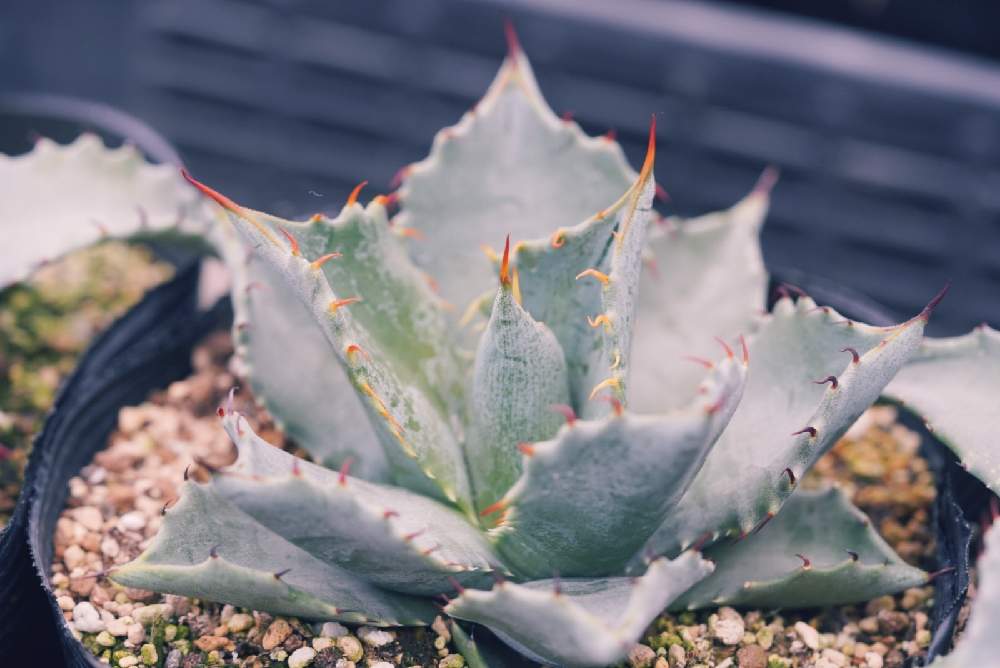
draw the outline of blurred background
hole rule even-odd
[[[949,279],[953,288],[931,325],[935,334],[959,333],[984,320],[1000,327],[1000,43],[1000,3],[965,0],[759,0],[741,3],[631,0],[7,0],[0,9],[0,103],[16,92],[59,94],[110,104],[142,118],[171,142],[195,175],[244,204],[289,216],[338,211],[351,187],[369,179],[368,197],[387,191],[397,169],[426,155],[435,130],[457,121],[485,90],[505,54],[502,19],[512,18],[552,108],[570,113],[593,135],[615,130],[635,166],[640,163],[650,112],[659,115],[658,179],[672,195],[663,213],[694,214],[729,206],[749,190],[764,167],[773,163],[782,171],[763,237],[768,266],[826,278],[870,296],[901,317],[913,314]],[[6,121],[0,151],[18,152],[29,149],[34,129]]]

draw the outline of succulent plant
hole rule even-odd
[[[883,394],[926,416],[936,431],[994,491],[1000,488],[994,432],[1000,370],[998,333],[987,328],[953,340],[924,340],[924,327],[941,294],[910,320],[886,329],[851,321],[805,296],[784,298],[765,313],[766,279],[758,239],[775,176],[770,170],[744,199],[729,210],[690,220],[661,219],[654,210],[655,117],[643,166],[635,173],[612,138],[588,138],[576,123],[558,118],[542,99],[526,56],[515,42],[485,98],[455,126],[439,132],[428,158],[402,170],[400,190],[361,206],[357,188],[337,217],[289,221],[244,207],[188,177],[214,204],[193,204],[179,181],[163,176],[168,211],[181,200],[189,213],[188,232],[205,236],[204,222],[223,211],[230,222],[213,226],[210,239],[232,270],[238,362],[260,400],[317,463],[306,462],[265,443],[231,405],[220,409],[222,424],[235,445],[232,461],[208,468],[208,482],[189,480],[146,553],[111,572],[124,585],[195,596],[283,614],[385,625],[429,623],[436,613],[432,597],[455,594],[443,610],[455,618],[484,624],[531,659],[563,665],[600,665],[620,660],[661,609],[718,605],[806,606],[860,601],[923,583],[927,574],[902,562],[838,490],[795,491],[802,474]],[[132,198],[145,196],[132,179],[106,216],[128,222],[111,233],[133,233]],[[123,173],[91,174],[124,187]],[[44,165],[29,178],[46,178]]]

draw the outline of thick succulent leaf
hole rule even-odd
[[[867,516],[854,506],[838,488],[824,490],[800,490],[791,496],[777,516],[758,532],[742,540],[720,543],[705,551],[705,556],[716,563],[715,571],[678,599],[672,607],[690,609],[726,605],[767,608],[782,607],[815,607],[856,603],[924,584],[928,574],[905,563],[876,532]]]
[[[1000,332],[984,325],[964,336],[942,339],[926,339],[917,354],[899,373],[885,391],[886,396],[902,403],[905,408],[921,415],[934,435],[953,450],[965,468],[981,480],[995,492],[1000,493],[1000,442],[997,419],[1000,414]]]
[[[418,230],[426,239],[412,243],[412,253],[417,263],[437,279],[445,298],[462,307],[489,286],[495,270],[483,258],[479,246],[496,243],[508,233],[515,239],[546,237],[558,228],[575,225],[617,200],[636,178],[618,144],[606,138],[588,138],[576,124],[559,119],[542,98],[526,55],[514,46],[484,98],[453,127],[438,132],[428,158],[405,169],[400,194],[402,210],[396,217],[397,225]]]
[[[700,388],[700,394],[690,406],[660,416],[638,416],[623,412],[598,421],[576,421],[563,427],[553,440],[533,445],[526,453],[523,476],[495,507],[502,512],[499,525],[489,533],[512,570],[528,577],[544,577],[555,572],[570,576],[595,576],[619,572],[674,507],[739,404],[746,376],[745,362],[729,357],[715,365]]]
[[[776,513],[806,470],[812,466],[877,398],[885,386],[918,349],[931,306],[912,319],[896,327],[879,328],[849,321],[829,308],[818,308],[810,298],[800,298],[797,303],[787,298],[779,301],[751,342],[749,379],[741,405],[681,501],[647,545],[653,553],[675,553],[697,540],[714,538],[724,533],[749,533],[770,514]]]
[[[262,525],[325,563],[332,563],[384,588],[409,593],[431,595],[449,590],[452,577],[469,586],[482,586],[491,581],[495,559],[483,534],[454,509],[404,489],[365,481],[302,461],[258,438],[238,413],[224,416],[223,425],[237,447],[238,456],[234,464],[219,471],[212,482],[212,489]]]
[[[479,511],[491,504],[511,487],[521,473],[521,456],[518,444],[551,438],[562,423],[562,416],[550,409],[553,404],[568,404],[569,396],[565,358],[561,347],[548,327],[536,321],[518,304],[511,280],[501,284],[495,299],[491,319],[480,341],[476,357],[471,394],[472,433],[466,444],[466,455],[472,480],[476,507]]]
[[[220,246],[232,278],[233,324],[237,369],[240,375],[249,380],[256,398],[268,410],[285,433],[308,451],[316,461],[336,469],[349,458],[355,474],[365,479],[380,481],[388,478],[388,465],[381,443],[349,378],[335,356],[330,354],[326,338],[309,311],[269,264],[258,260],[245,249],[236,231],[227,223],[219,226],[217,236],[223,240]],[[323,397],[323,406],[316,405],[317,397]]]
[[[43,137],[28,154],[12,157],[0,154],[0,180],[3,195],[0,199],[0,226],[5,240],[0,247],[0,288],[26,277],[41,262],[55,259],[69,251],[86,246],[106,237],[130,237],[144,233],[183,231],[196,235],[205,233],[208,218],[194,190],[186,185],[172,165],[149,164],[134,147],[127,145],[114,149],[106,148],[98,137],[84,133],[70,145],[60,145]]]
[[[247,516],[207,487],[188,481],[178,502],[166,511],[161,529],[145,552],[132,562],[115,568],[109,577],[123,585],[211,600],[274,613],[318,619],[332,619],[381,625],[426,624],[433,618],[434,609],[424,600],[379,589],[341,568],[319,560],[281,538]]]
[[[623,658],[652,620],[675,598],[712,571],[712,564],[693,552],[688,552],[671,561],[661,558],[652,562],[641,578],[623,578],[541,580],[523,584],[499,583],[490,591],[466,590],[444,610],[452,616],[486,625],[500,637],[533,660],[564,666],[600,666],[613,663]]]
[[[521,273],[525,308],[537,319],[550,326],[566,353],[572,405],[585,417],[596,417],[608,414],[608,403],[590,401],[596,392],[603,392],[625,404],[633,324],[647,228],[653,216],[652,203],[655,192],[653,165],[655,158],[655,118],[650,130],[647,154],[641,172],[630,188],[611,205],[573,228],[557,230],[551,237],[518,243],[514,249],[513,261]]]
[[[448,366],[451,352],[440,358],[416,358],[405,362],[398,357],[399,344],[395,339],[413,335],[413,329],[394,329],[402,316],[396,311],[380,317],[377,298],[391,292],[392,285],[406,283],[405,294],[416,290],[415,284],[394,273],[412,270],[405,261],[377,241],[388,243],[389,234],[383,203],[373,201],[366,210],[350,202],[337,220],[295,224],[242,207],[199,183],[203,192],[224,207],[247,246],[253,248],[256,261],[266,263],[283,284],[309,311],[359,394],[387,455],[392,478],[397,484],[451,501],[471,513],[471,492],[461,450],[452,426],[460,422],[443,396],[459,382],[429,374]],[[372,263],[386,284],[374,287],[376,303],[355,317],[354,308],[368,301],[357,294],[337,294],[330,283],[342,281],[359,288],[363,278],[352,279],[330,269],[330,265],[346,258],[321,258],[309,262],[303,257],[299,242],[280,241],[274,229],[299,231],[310,225],[329,225],[333,236],[374,240],[355,255],[354,264]],[[384,309],[393,311],[394,300],[389,300]]]
[[[659,412],[683,405],[702,378],[698,365],[678,364],[679,360],[689,356],[710,358],[715,350],[714,335],[732,342],[738,334],[750,334],[766,306],[767,275],[761,255],[759,235],[769,204],[769,191],[765,182],[730,209],[687,220],[670,218],[652,228],[649,233],[646,266],[642,275],[633,334],[633,358],[639,361],[630,375],[628,396],[631,409],[642,412]]]
[[[985,539],[985,552],[977,564],[979,580],[970,618],[963,634],[959,639],[957,646],[950,654],[931,663],[932,668],[966,668],[996,666],[998,656],[997,649],[996,623],[1000,616],[1000,526],[995,520],[993,526],[987,533]]]

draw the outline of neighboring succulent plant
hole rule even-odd
[[[577,124],[557,118],[542,99],[524,53],[514,44],[487,96],[455,126],[439,132],[428,159],[404,169],[400,191],[360,206],[356,189],[338,217],[294,222],[250,210],[192,180],[235,224],[217,227],[212,239],[232,269],[238,361],[271,414],[322,466],[302,461],[261,441],[231,405],[219,414],[236,448],[233,462],[209,468],[209,482],[188,481],[145,554],[111,573],[121,584],[227,602],[275,613],[385,625],[428,623],[436,613],[430,597],[458,592],[443,610],[457,618],[482,623],[534,660],[567,665],[600,665],[620,660],[661,609],[721,604],[806,606],[860,601],[922,583],[927,575],[903,563],[838,491],[792,493],[804,473],[883,392],[928,416],[941,436],[993,490],[1000,489],[994,442],[1000,363],[998,333],[988,329],[954,341],[923,341],[923,330],[935,302],[898,327],[880,328],[849,321],[806,297],[782,299],[764,315],[766,279],[757,239],[774,178],[769,174],[733,209],[700,219],[659,221],[653,209],[655,121],[645,162],[637,175],[612,139],[586,137]],[[470,304],[468,320],[485,313],[478,341],[456,325],[447,301]],[[478,248],[506,235],[518,240],[483,262]],[[413,238],[412,262],[403,240]]]

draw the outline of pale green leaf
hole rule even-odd
[[[145,552],[133,561],[114,568],[109,577],[122,585],[228,603],[248,608],[315,619],[329,619],[385,625],[430,623],[434,616],[434,609],[426,600],[381,590],[334,565],[320,561],[257,523],[206,487],[188,481],[178,502],[166,511],[161,529]]]
[[[985,325],[963,336],[941,339],[926,339],[917,354],[899,373],[885,391],[886,396],[902,403],[905,408],[923,417],[933,434],[954,451],[965,468],[996,492],[1000,493],[1000,438],[998,432],[1000,413],[1000,333]]]
[[[637,641],[650,622],[675,598],[712,571],[712,565],[690,551],[671,561],[657,558],[641,578],[623,578],[544,580],[522,584],[500,583],[490,591],[467,590],[447,606],[446,612],[455,617],[484,624],[500,637],[531,659],[562,666],[602,666],[619,661]]]
[[[764,608],[789,607],[817,607],[857,603],[925,584],[927,580],[926,573],[905,563],[876,532],[867,516],[855,507],[839,489],[831,488],[825,490],[799,490],[790,497],[776,517],[758,532],[741,540],[722,542],[706,550],[704,555],[716,563],[715,571],[673,603],[674,609],[712,607],[724,605]]]
[[[655,553],[676,552],[697,540],[750,532],[770,514],[776,513],[804,474],[878,397],[885,386],[918,349],[930,309],[896,327],[880,328],[849,321],[829,308],[818,308],[810,298],[800,298],[796,304],[787,298],[779,301],[751,342],[749,378],[741,405],[673,514],[664,523],[647,546]],[[856,364],[851,352],[842,352],[849,347],[859,355]],[[836,376],[837,386],[822,380]]]
[[[710,358],[718,351],[713,337],[720,337],[732,343],[739,334],[750,335],[766,307],[767,275],[761,255],[759,235],[769,204],[767,187],[759,187],[732,208],[687,220],[670,218],[653,227],[648,236],[648,255],[640,286],[633,336],[633,356],[639,363],[634,365],[629,381],[629,406],[638,412],[658,412],[682,405],[700,380],[701,373],[697,365],[679,363],[686,357]]]
[[[555,572],[571,576],[596,576],[620,572],[629,559],[671,512],[740,402],[747,370],[741,360],[727,358],[713,366],[692,404],[664,415],[637,416],[626,412],[597,421],[577,421],[563,427],[553,440],[533,445],[526,456],[522,477],[496,507],[503,511],[499,526],[489,533],[511,569],[528,577],[544,577]]]

